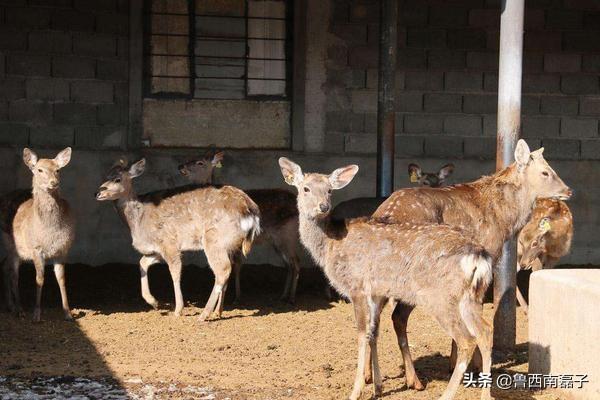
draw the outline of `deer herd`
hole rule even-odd
[[[235,276],[236,301],[241,297],[240,268],[252,245],[260,242],[273,246],[289,270],[281,298],[294,303],[300,270],[299,242],[322,269],[332,287],[353,303],[358,334],[358,362],[351,399],[358,399],[366,383],[373,383],[375,396],[382,394],[382,376],[379,369],[377,346],[381,311],[389,301],[393,304],[392,322],[403,358],[407,387],[419,390],[424,388],[416,373],[408,346],[407,325],[412,310],[419,305],[432,315],[453,340],[450,381],[441,399],[453,399],[471,358],[483,373],[491,373],[492,328],[482,315],[482,303],[504,243],[518,234],[517,270],[551,268],[569,251],[573,232],[572,214],[564,202],[573,194],[544,159],[542,149],[531,152],[524,140],[517,142],[513,165],[470,183],[443,186],[456,167],[452,164],[443,165],[438,172],[428,173],[415,164],[408,165],[409,180],[419,186],[395,191],[388,199],[353,199],[332,208],[332,191],[348,186],[360,169],[352,164],[327,174],[303,172],[301,166],[282,156],[278,163],[285,182],[297,189],[297,194],[281,189],[241,190],[232,186],[213,186],[213,170],[222,166],[224,152],[211,150],[204,157],[179,165],[179,173],[190,181],[189,185],[137,195],[132,181],[145,172],[145,159],[130,164],[122,158],[109,170],[95,197],[99,201],[110,201],[129,229],[133,246],[140,254],[141,296],[152,307],[159,305],[149,290],[148,270],[154,263],[167,263],[175,295],[175,315],[181,315],[184,304],[181,288],[182,252],[203,250],[216,281],[199,320],[205,321],[214,312],[220,318],[231,273]],[[53,159],[41,159],[32,151],[24,148],[23,159],[33,176],[31,190],[19,190],[0,196],[0,226],[7,256],[4,262],[5,301],[11,311],[22,315],[18,285],[20,263],[33,262],[36,274],[36,297],[33,319],[39,322],[45,263],[53,263],[66,319],[71,319],[65,280],[65,261],[75,238],[75,222],[68,202],[59,195],[59,171],[69,163],[72,149],[66,148]],[[490,387],[482,389],[481,399],[491,399]],[[517,300],[526,309],[524,297],[517,289]]]

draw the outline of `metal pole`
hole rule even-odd
[[[502,0],[502,7],[500,37],[499,76],[498,94],[497,149],[496,166],[497,170],[504,168],[514,161],[514,152],[520,132],[523,37],[524,5],[524,0]],[[516,244],[513,239],[504,243],[502,256],[495,269],[494,284],[494,303],[495,307],[494,328],[494,349],[502,351],[514,351],[516,336],[516,309],[515,298],[516,276]]]
[[[386,197],[393,192],[395,114],[394,115],[395,92],[395,78],[397,51],[398,0],[380,0],[380,29],[379,52],[378,98],[377,117],[377,196]]]

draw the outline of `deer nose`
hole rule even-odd
[[[330,207],[329,205],[325,203],[321,203],[320,205],[319,203],[319,208],[321,211],[321,212],[325,213],[329,211]]]
[[[51,180],[50,179],[49,184],[51,187],[55,187],[58,186],[58,180],[52,179],[54,180]]]

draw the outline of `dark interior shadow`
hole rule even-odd
[[[224,307],[224,311],[245,310],[253,312],[250,316],[292,312],[300,310],[313,311],[332,307],[332,303],[327,300],[325,294],[325,279],[318,269],[303,269],[300,275],[295,305],[279,300],[284,285],[287,269],[268,265],[244,265],[241,274],[242,296],[240,302],[235,303],[235,283],[233,275],[230,277]],[[67,283],[70,302],[78,308],[86,309],[93,313],[109,315],[118,312],[144,312],[152,309],[142,298],[140,291],[140,276],[138,266],[130,264],[108,264],[97,267],[78,265],[67,265]],[[189,314],[189,305],[203,308],[211,292],[214,282],[214,276],[210,268],[191,265],[185,265],[181,283],[185,301],[184,316],[195,315],[200,313]],[[159,312],[169,315],[174,309],[174,298],[172,280],[166,264],[156,264],[149,269],[149,281],[151,292],[159,302]],[[22,277],[22,291],[30,291],[26,296],[33,297],[33,287],[23,282],[34,282],[32,277]],[[235,318],[239,316],[225,316],[225,318]],[[51,278],[52,271],[48,271],[47,275]]]
[[[5,304],[3,276],[0,272],[0,355],[0,398],[50,398],[54,397],[69,398],[75,397],[86,398],[102,398],[110,395],[114,398],[127,398],[127,392],[106,363],[102,355],[97,351],[95,346],[80,328],[77,321],[65,321],[60,303],[60,293],[51,268],[47,268],[42,300],[42,322],[36,324],[31,320],[35,293],[35,275],[33,266],[25,264],[20,268],[20,293],[25,316],[18,316],[8,312]],[[75,295],[70,300],[75,305]]]

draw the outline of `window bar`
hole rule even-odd
[[[195,96],[195,77],[196,79],[195,50],[196,25],[195,14],[195,0],[188,0],[189,26],[188,32],[189,34],[188,44],[189,62],[189,81],[190,99],[193,99]]]
[[[250,51],[247,37],[248,35],[248,17],[249,7],[248,0],[244,2],[245,11],[244,9],[245,33],[245,38],[246,36],[245,42],[246,46],[245,47],[245,59],[244,78],[243,76],[244,82],[244,98],[248,98],[248,77],[249,57]]]

